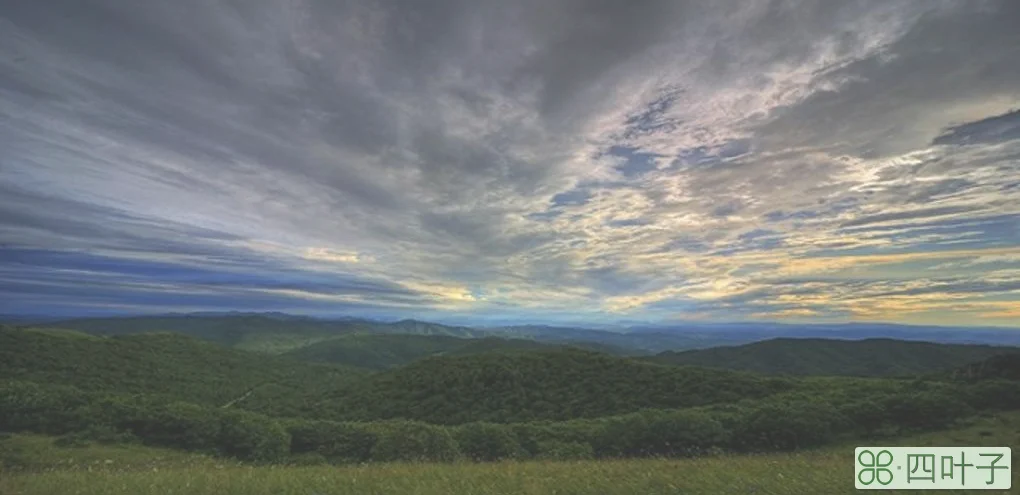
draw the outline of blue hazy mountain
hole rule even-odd
[[[854,340],[878,338],[960,344],[980,344],[1020,346],[1020,329],[923,326],[860,323],[840,324],[712,323],[681,323],[624,327],[611,330],[561,326],[523,325],[496,327],[474,327],[453,325],[410,319],[389,322],[359,318],[318,318],[280,313],[231,313],[199,313],[103,318],[84,318],[46,322],[47,326],[78,330],[95,334],[110,335],[165,331],[180,333],[234,347],[273,352],[283,352],[351,333],[431,335],[466,338],[501,337],[561,344],[585,342],[632,350],[637,354],[648,354],[671,350],[699,349],[744,344],[777,338],[814,338]]]

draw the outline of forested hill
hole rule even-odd
[[[464,355],[497,352],[520,352],[555,349],[569,345],[546,343],[522,339],[508,339],[493,337],[473,339],[436,335],[388,334],[366,334],[358,333],[344,335],[325,341],[316,343],[288,352],[285,356],[306,361],[342,364],[375,370],[382,370],[404,365],[427,356],[442,355]],[[601,344],[586,342],[574,342],[568,346],[624,356],[628,351]]]
[[[676,352],[665,352],[641,359],[660,364],[691,365],[747,371],[769,374],[865,376],[904,376],[926,374],[956,368],[1000,354],[1020,352],[1019,348],[981,345],[945,344],[887,339],[875,339],[855,340],[779,338],[745,345]]]
[[[446,355],[426,357],[391,370],[372,374],[356,368],[303,362],[287,356],[270,356],[227,348],[179,334],[155,333],[102,337],[69,330],[7,328],[0,330],[0,380],[72,386],[85,391],[154,396],[218,407],[231,403],[236,407],[278,416],[298,416],[340,420],[415,419],[444,424],[484,421],[502,422],[588,418],[631,412],[649,408],[676,408],[759,398],[796,387],[793,381],[704,368],[663,366],[574,348],[547,347],[525,340],[520,348],[499,339],[463,339]],[[447,342],[433,337],[410,339],[406,336],[395,336],[399,342]]]
[[[404,364],[430,355],[439,354],[465,345],[466,340],[459,337],[386,334],[362,334],[358,333],[340,336],[326,341],[316,343],[287,352],[284,356],[304,361],[346,364],[374,370],[381,370]]]
[[[968,364],[950,371],[941,373],[935,376],[959,380],[973,381],[1002,379],[1007,380],[1020,381],[1020,352],[996,355],[984,360]]]
[[[178,315],[75,319],[49,323],[45,326],[77,330],[96,335],[121,335],[157,332],[173,332],[198,338],[228,347],[267,353],[281,353],[351,333],[372,333],[434,335],[470,338],[487,336],[485,332],[466,328],[409,320],[394,322],[383,322],[359,319],[325,320],[288,315],[260,314],[192,315]]]
[[[307,363],[230,349],[178,334],[162,333],[101,337],[74,331],[43,329],[18,329],[0,327],[0,379],[73,386],[86,391],[98,391],[122,394],[145,394],[210,405],[222,405],[253,390],[242,405],[249,409],[283,411],[288,402],[298,403],[365,375],[364,371],[349,367]]]
[[[1020,345],[1020,331],[1004,329],[966,329],[947,327],[910,327],[891,325],[849,325],[697,324],[620,328],[609,330],[531,325],[479,328],[442,324],[411,319],[392,322],[353,318],[323,319],[277,313],[190,313],[152,316],[85,318],[49,322],[38,326],[78,330],[97,335],[116,335],[146,333],[158,331],[180,333],[232,348],[272,354],[280,354],[350,334],[395,334],[478,339],[493,337],[586,348],[617,354],[643,355],[727,346],[738,346],[780,337],[784,339],[892,339],[915,342],[934,342],[971,345]],[[330,354],[318,350],[318,357]]]
[[[723,335],[714,336],[701,334],[640,332],[631,334],[611,331],[537,326],[507,327],[480,329],[434,323],[410,319],[393,322],[386,322],[352,318],[328,320],[282,314],[241,313],[237,314],[193,314],[97,318],[85,318],[48,322],[44,326],[77,330],[96,335],[117,335],[147,333],[156,331],[180,333],[233,348],[275,354],[287,352],[349,334],[386,334],[470,338],[477,339],[491,337],[521,341],[525,340],[594,349],[613,353],[646,354],[674,349],[702,348],[717,345],[748,342],[744,335],[737,343]],[[313,351],[310,355],[326,356],[326,351]]]
[[[676,408],[757,398],[792,389],[795,385],[792,381],[729,371],[702,368],[664,366],[575,349],[518,353],[492,353],[463,356],[429,357],[397,369],[374,375],[323,398],[319,405],[304,415],[324,418],[361,420],[398,418],[413,419],[442,424],[455,424],[473,421],[508,422],[589,418],[632,412],[648,408]]]
[[[75,319],[49,323],[46,326],[83,331],[90,334],[106,336],[140,334],[156,332],[171,332],[201,339],[227,347],[264,352],[281,352],[363,329],[371,323],[358,320],[327,322],[306,318],[282,318],[263,315],[244,315],[205,316],[183,315]]]
[[[486,339],[468,340],[469,346],[377,373],[227,348],[179,334],[153,333],[104,337],[66,330],[5,328],[0,329],[0,431],[64,435],[60,441],[134,441],[261,461],[314,454],[333,462],[455,459],[459,454],[486,461],[511,457],[550,458],[686,455],[715,450],[756,452],[799,449],[887,432],[939,429],[977,412],[1020,407],[1019,382],[1001,379],[1016,376],[1016,359],[993,358],[963,375],[924,376],[917,380],[841,377],[781,377],[696,366],[671,366],[572,348],[491,350],[507,344]],[[488,350],[474,354],[472,344]]]

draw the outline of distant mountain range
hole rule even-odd
[[[499,337],[568,345],[584,342],[627,350],[634,354],[653,354],[662,352],[742,345],[777,338],[803,338],[857,340],[879,338],[957,344],[976,344],[1020,346],[1020,329],[919,326],[859,323],[838,324],[716,323],[689,323],[670,325],[646,325],[613,330],[537,325],[526,325],[480,328],[448,325],[410,319],[391,322],[358,318],[340,318],[324,319],[280,313],[199,313],[45,321],[46,326],[77,330],[100,335],[112,335],[162,331],[181,333],[235,348],[274,353],[283,353],[350,333],[433,335],[466,338]],[[38,324],[31,320],[10,321],[15,324]]]

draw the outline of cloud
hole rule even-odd
[[[885,223],[900,220],[911,220],[942,217],[956,214],[969,213],[976,211],[980,211],[981,207],[945,206],[946,207],[923,208],[898,212],[892,212],[874,215],[858,217],[843,223],[841,227],[854,227],[879,223]]]
[[[1020,110],[1018,110],[978,121],[959,125],[948,128],[940,135],[933,140],[932,145],[973,145],[1002,142],[1020,138]]]
[[[488,321],[518,318],[685,318],[930,319],[959,306],[963,324],[1004,323],[1017,297],[1010,249],[1020,243],[1020,140],[1016,139],[1020,89],[1018,9],[1014,2],[681,2],[485,1],[395,2],[254,1],[236,5],[188,0],[147,7],[110,0],[20,2],[0,12],[0,218],[0,290],[8,294],[0,313],[178,308],[275,308],[305,312],[464,317]]]
[[[816,310],[805,308],[793,308],[770,312],[764,312],[756,313],[752,316],[765,319],[782,319],[795,318],[814,317],[821,316],[822,313]]]
[[[326,248],[308,248],[305,252],[304,258],[311,260],[344,263],[357,263],[363,261],[363,257],[356,252],[340,252]]]

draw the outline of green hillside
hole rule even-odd
[[[955,380],[974,381],[995,380],[1003,380],[1020,381],[1020,352],[995,355],[983,360],[965,365],[950,371],[940,375]]]
[[[358,420],[400,418],[420,420],[440,424],[454,424],[475,421],[507,422],[597,417],[631,412],[647,408],[677,408],[763,397],[792,388],[794,384],[787,380],[761,377],[737,372],[664,366],[574,349],[545,351],[429,357],[397,369],[374,375],[325,397],[308,416]]]
[[[744,345],[675,352],[669,351],[641,359],[660,364],[677,365],[692,365],[746,371],[767,374],[865,376],[911,376],[952,369],[999,354],[1020,351],[1018,348],[980,345],[944,344],[886,339],[847,340],[778,338]]]
[[[445,353],[448,355],[467,355],[491,352],[512,352],[545,351],[560,349],[576,349],[602,353],[615,356],[629,356],[642,355],[642,351],[589,341],[540,341],[518,338],[487,337],[465,340],[463,346]]]
[[[478,338],[491,335],[487,332],[466,327],[446,325],[410,319],[389,323],[382,323],[374,325],[373,330],[383,332],[419,335],[430,335],[445,336],[467,338]]]
[[[488,350],[474,354],[429,356],[378,374],[231,349],[181,335],[159,333],[102,337],[73,331],[45,329],[5,329],[0,332],[0,432],[56,435],[63,446],[98,443],[139,443],[260,462],[345,463],[408,461],[495,460],[516,458],[565,459],[703,455],[713,452],[769,452],[799,450],[850,440],[879,439],[905,432],[938,430],[977,413],[1020,409],[1020,381],[1005,380],[998,370],[974,382],[940,375],[911,379],[844,377],[770,377],[753,373],[688,366],[667,366],[571,348],[531,350],[531,342],[508,352],[503,341],[464,340]]]
[[[464,339],[456,337],[424,335],[374,334],[350,334],[313,344],[287,352],[284,356],[305,361],[342,364],[377,370],[382,370],[405,364],[424,357],[442,353],[464,346]]]
[[[729,332],[679,331],[617,331],[567,327],[555,327],[540,325],[522,325],[492,328],[493,333],[509,338],[528,339],[553,343],[590,342],[622,349],[633,350],[635,354],[652,354],[672,350],[700,349],[726,345],[734,345],[761,340],[763,336]]]
[[[146,333],[161,331],[184,334],[233,348],[275,354],[284,353],[349,334],[388,334],[454,337],[467,339],[496,338],[533,341],[559,346],[566,345],[616,354],[643,355],[678,349],[700,349],[714,346],[740,344],[760,339],[762,334],[753,335],[712,332],[623,332],[564,327],[530,326],[517,326],[482,329],[440,324],[410,319],[393,322],[384,322],[359,319],[325,320],[281,314],[243,313],[239,314],[194,314],[74,319],[47,323],[46,326],[78,330],[97,335],[116,335]]]
[[[440,335],[390,334],[357,334],[344,335],[287,352],[284,356],[306,361],[340,364],[375,370],[384,370],[403,365],[428,356],[441,355],[466,355],[493,352],[516,352],[564,348],[566,344],[543,343],[525,339],[506,339],[494,337],[478,338],[465,338]],[[622,355],[628,351],[594,343],[580,342],[572,345],[574,347]]]
[[[97,335],[125,335],[158,332],[171,332],[206,340],[226,347],[270,353],[278,353],[326,340],[351,332],[364,331],[372,323],[357,320],[325,322],[308,318],[276,318],[260,315],[199,316],[183,315],[179,316],[149,316],[106,318],[90,318],[69,320],[52,323],[47,326],[77,330]]]
[[[256,469],[247,464],[169,449],[129,445],[54,446],[54,437],[15,434],[6,440],[0,438],[0,471],[6,459],[9,469],[0,476],[0,493],[52,495],[73,486],[85,494],[120,495],[152,495],[174,493],[229,495],[322,495],[398,494],[439,495],[484,493],[488,495],[551,494],[615,494],[674,495],[678,493],[706,495],[729,494],[755,494],[824,495],[860,493],[849,480],[854,444],[838,445],[805,452],[758,455],[730,455],[691,459],[646,459],[576,460],[569,462],[511,460],[495,463],[394,463],[344,466],[295,465]],[[921,446],[993,446],[1020,444],[1020,413],[1002,413],[936,432],[898,436],[885,441],[886,445]],[[1012,469],[1013,487],[1020,485],[1020,470]],[[975,493],[971,491],[940,490],[939,494]],[[1014,448],[1013,466],[1017,466],[1017,452]]]
[[[485,332],[471,329],[410,320],[389,323],[355,319],[347,320],[322,320],[284,315],[238,314],[234,315],[186,315],[101,318],[88,318],[60,321],[46,326],[77,330],[97,335],[121,335],[160,332],[173,332],[209,341],[226,347],[274,354],[286,352],[353,333],[404,334],[471,338],[488,336]]]
[[[102,337],[67,330],[0,328],[0,379],[73,386],[86,391],[157,395],[200,404],[222,405],[245,395],[239,406],[259,410],[283,411],[319,394],[364,375],[364,371],[349,367],[306,363],[231,349],[177,334],[159,333]]]

